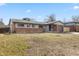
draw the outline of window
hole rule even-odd
[[[24,24],[18,24],[19,27],[24,27]]]
[[[27,24],[27,28],[32,28],[32,24]]]
[[[25,26],[25,24],[19,23],[18,22],[15,26],[17,27],[15,28],[24,28]]]
[[[27,24],[27,27],[30,27],[30,24]]]
[[[18,23],[20,24],[16,24],[16,28],[39,28],[39,26],[38,25],[30,24],[26,24]]]

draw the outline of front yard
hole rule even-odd
[[[34,56],[52,56],[50,55],[55,56],[62,56],[67,55],[65,56],[72,55],[79,55],[79,34],[64,34],[50,33],[36,33],[34,34],[12,34],[8,35],[4,34],[0,34],[0,55],[7,56],[5,55],[10,55],[15,56],[13,55],[18,56],[16,55],[22,56],[20,55],[27,56],[27,55]]]

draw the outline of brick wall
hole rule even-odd
[[[43,32],[43,29],[41,28],[16,28],[16,23],[13,23],[12,26],[12,32],[19,33],[39,33]]]
[[[56,26],[58,27],[57,32],[63,32],[63,26],[61,25]]]
[[[44,31],[45,30],[41,27],[35,28],[16,28],[16,23],[13,23],[12,26],[12,32],[21,33],[39,33]],[[63,32],[63,25],[56,25],[52,24],[52,32]]]
[[[68,29],[69,27],[69,30],[67,31],[72,32],[76,31],[75,30],[74,26],[65,26],[63,27]],[[65,32],[65,29],[64,30]]]
[[[70,27],[66,27],[66,25],[63,30],[63,32],[70,32]]]
[[[79,32],[79,26],[66,26],[69,27],[71,33],[72,32]]]
[[[79,32],[79,26],[76,26],[76,31]]]
[[[43,32],[41,28],[16,28],[15,31],[17,33],[36,33],[37,32],[38,33]]]
[[[53,32],[63,32],[63,25],[52,25]]]

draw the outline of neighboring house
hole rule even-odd
[[[66,22],[68,23],[64,23],[64,28],[69,28],[69,32],[79,32],[79,22]]]
[[[5,25],[4,24],[1,20],[0,22],[0,33],[5,33],[9,32],[9,26]]]
[[[28,20],[28,18],[24,19],[12,19],[9,21],[10,31],[10,32],[15,33],[33,33],[38,32],[36,33],[45,32],[63,32],[63,23],[59,21],[47,22],[40,22],[32,21]]]

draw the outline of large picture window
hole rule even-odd
[[[16,23],[16,28],[38,28],[39,26],[38,25],[30,24],[26,24],[18,23],[17,25]]]
[[[19,23],[17,23],[16,26],[16,28],[24,28],[25,26],[25,24]]]
[[[24,27],[24,24],[18,24],[19,27]]]

